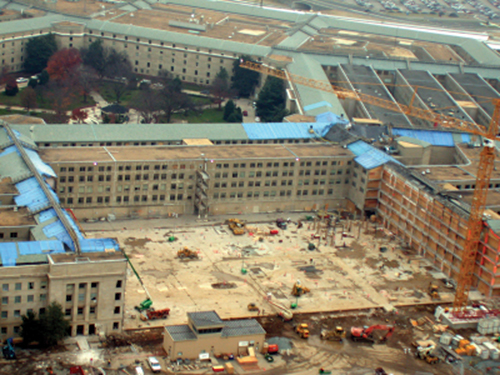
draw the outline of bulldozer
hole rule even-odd
[[[299,297],[311,291],[310,290],[310,289],[301,285],[301,284],[298,280],[294,285],[292,289],[292,295],[296,297]]]
[[[297,325],[294,330],[301,338],[306,339],[309,337],[309,332],[308,325],[307,323],[303,323],[298,325]]]
[[[320,334],[321,339],[326,340],[334,341],[338,341],[342,342],[345,338],[346,336],[346,332],[342,327],[338,326],[333,330],[325,330],[321,331],[321,336]]]
[[[245,232],[245,222],[242,221],[236,218],[232,218],[227,220],[227,223],[234,235],[243,235]]]
[[[187,259],[198,259],[198,255],[195,251],[191,250],[187,247],[185,247],[177,252],[177,257],[182,260]]]
[[[428,293],[431,298],[431,299],[435,300],[440,298],[438,290],[439,289],[437,285],[431,282],[428,287]]]
[[[248,311],[253,311],[251,312],[255,311],[260,312],[260,310],[256,304],[257,303],[249,303],[247,307]]]

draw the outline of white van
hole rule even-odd
[[[144,371],[143,371],[142,367],[139,366],[135,368],[135,374],[138,375],[144,375]]]

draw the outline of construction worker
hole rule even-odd
[[[111,361],[112,360],[108,359],[108,367],[111,367]]]

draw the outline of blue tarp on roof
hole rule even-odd
[[[73,242],[70,236],[64,227],[64,226],[60,220],[56,220],[58,221],[52,223],[48,225],[43,228],[43,233],[49,238],[56,238],[60,241],[67,245],[71,250],[75,250]]]
[[[432,145],[436,146],[455,147],[455,141],[453,135],[453,133],[449,132],[441,131],[419,130],[413,129],[393,128],[392,132],[396,136],[405,136],[421,140],[429,143]],[[461,140],[465,143],[470,142],[470,134],[461,134]]]
[[[0,255],[2,262],[3,267],[7,266],[14,266],[16,265],[16,261],[18,256],[16,243],[11,242],[9,243],[0,243]]]
[[[336,123],[348,124],[349,121],[337,115],[332,112],[328,111],[323,113],[316,116],[316,122],[322,122],[333,123],[338,124]]]
[[[115,240],[107,238],[108,239],[84,239],[80,240],[81,252],[101,252],[107,249],[113,249],[119,252],[119,245]]]
[[[59,241],[55,240],[50,240],[46,241],[38,241],[22,242],[18,242],[17,245],[19,249],[19,254],[21,255],[44,254],[61,253],[65,252],[63,244]]]
[[[319,108],[324,107],[332,107],[332,106],[329,102],[325,101],[321,101],[321,102],[314,103],[306,106],[303,108],[304,112],[305,112]]]
[[[397,160],[382,151],[377,149],[363,141],[359,140],[348,145],[347,148],[357,156],[353,159],[364,168],[369,170],[370,169],[375,168],[386,163],[390,161],[400,164]]]
[[[19,206],[27,207],[30,212],[35,212],[39,210],[49,206],[49,202],[46,196],[35,177],[30,178],[16,184],[15,185],[18,190],[20,194],[14,197],[15,202]],[[57,196],[49,186],[52,195],[57,202],[60,202]]]
[[[316,122],[317,123],[243,123],[242,125],[250,140],[277,139],[293,139],[316,138],[325,135],[333,125],[325,122],[320,123]],[[311,128],[315,131],[312,133],[308,132]]]
[[[53,217],[57,216],[56,211],[52,208],[41,212],[39,215],[39,219],[40,223],[42,223],[52,218]]]

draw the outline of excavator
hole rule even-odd
[[[310,290],[310,289],[301,285],[300,281],[297,281],[294,285],[292,291],[292,295],[296,297],[299,297],[311,291]]]
[[[346,331],[341,326],[337,326],[334,330],[322,330],[320,335],[321,339],[325,340],[336,341],[340,341],[341,343],[346,336]]]
[[[184,248],[178,251],[177,253],[177,257],[182,260],[187,259],[198,259],[198,255],[195,251],[191,250],[187,247],[184,247]]]
[[[374,331],[382,330],[386,330],[387,332],[380,340],[380,342],[384,342],[391,337],[394,331],[394,327],[385,325],[373,325],[368,328],[360,327],[351,327],[351,337],[353,341],[358,341],[363,340],[372,342],[376,341],[373,335]]]
[[[431,298],[431,299],[435,300],[440,298],[438,290],[439,289],[437,285],[431,282],[428,287],[428,293]]]
[[[232,218],[227,220],[227,223],[234,235],[243,235],[245,232],[245,222],[242,221],[236,218]]]

